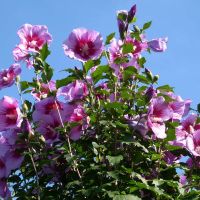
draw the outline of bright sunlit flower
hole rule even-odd
[[[103,40],[100,34],[100,33],[97,32],[93,30],[88,30],[84,28],[77,28],[72,31],[67,39],[63,44],[63,46],[65,54],[71,58],[79,60],[84,62],[85,61],[92,59],[97,59],[100,57],[103,50]]]

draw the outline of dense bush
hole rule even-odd
[[[200,143],[200,119],[197,111],[191,113],[190,100],[184,100],[173,92],[173,88],[168,85],[157,86],[159,76],[152,73],[145,65],[144,53],[161,52],[167,50],[167,38],[147,39],[145,33],[152,23],[148,22],[141,27],[136,26],[136,7],[135,5],[128,11],[124,10],[116,12],[120,39],[115,38],[115,33],[111,33],[104,42],[100,34],[96,31],[79,28],[73,30],[63,44],[64,53],[70,58],[81,61],[80,67],[68,68],[63,70],[64,78],[56,81],[52,80],[54,70],[46,60],[50,53],[49,48],[52,38],[46,26],[25,24],[18,31],[20,42],[13,50],[15,62],[11,67],[0,72],[0,89],[8,87],[15,83],[18,88],[20,103],[12,97],[4,96],[0,101],[0,196],[5,199],[13,198],[20,199],[108,199],[120,200],[153,199],[200,199],[199,187]],[[35,77],[29,81],[20,80],[21,67],[20,63],[26,66],[35,72]],[[31,94],[35,100],[25,100],[24,94]]]

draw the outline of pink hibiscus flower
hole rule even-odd
[[[21,72],[21,68],[19,64],[14,64],[12,65],[7,69],[0,71],[0,90],[4,88],[8,87],[14,84],[15,80],[15,79]]]
[[[71,58],[79,60],[84,62],[89,60],[92,59],[97,59],[101,56],[103,49],[103,40],[100,34],[100,33],[97,32],[93,30],[88,30],[84,28],[77,28],[72,31],[67,39],[63,44],[63,46],[65,54]]]
[[[10,97],[6,96],[4,96],[3,99],[0,100],[0,131],[2,131],[6,130],[10,128],[13,129],[19,127],[21,122],[21,114],[20,109],[19,109],[17,100],[14,99]]]

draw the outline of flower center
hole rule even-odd
[[[15,109],[11,109],[7,110],[6,116],[6,120],[8,124],[15,124],[17,120],[17,116],[18,117],[16,109],[14,108]]]

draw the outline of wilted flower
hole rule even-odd
[[[19,109],[17,100],[14,99],[10,97],[6,96],[4,96],[3,99],[0,100],[0,131],[2,131],[6,130],[10,128],[12,129],[16,128],[20,125],[21,121],[21,114],[20,109]]]
[[[67,39],[63,44],[63,46],[65,54],[71,58],[79,60],[84,62],[85,61],[92,59],[97,59],[101,56],[103,49],[103,40],[100,34],[100,33],[97,32],[93,30],[88,30],[84,28],[77,28],[72,31]]]
[[[0,71],[0,90],[4,88],[8,87],[14,84],[16,76],[20,74],[21,72],[21,68],[19,64],[14,64],[12,65],[7,69]]]
[[[167,46],[168,38],[157,38],[159,39],[154,39],[148,42],[148,47],[152,50],[156,52],[164,52],[167,48]]]

